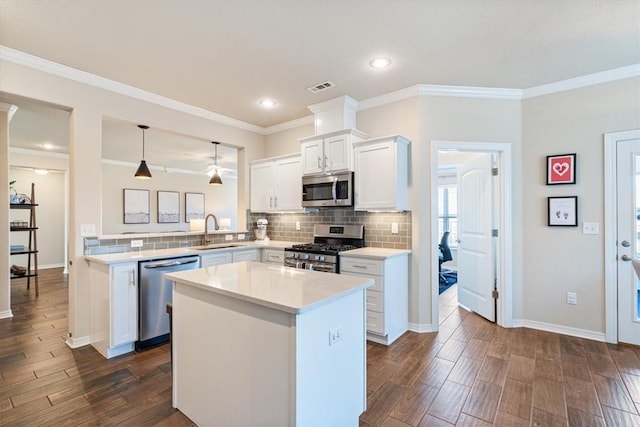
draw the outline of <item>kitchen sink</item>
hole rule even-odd
[[[244,245],[241,244],[209,244],[211,245],[207,245],[194,247],[191,249],[200,250],[204,250],[221,249],[239,247]]]

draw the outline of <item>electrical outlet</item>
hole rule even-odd
[[[343,328],[344,327],[340,326],[329,331],[329,346],[330,346],[334,344],[343,339]]]
[[[295,228],[297,231],[301,230],[300,222],[298,221],[296,221],[295,224]]]
[[[573,292],[567,292],[567,304],[576,305],[577,303],[577,293]]]
[[[245,238],[245,234],[238,234],[237,236],[238,240],[244,240]]]
[[[132,247],[130,248],[138,248],[143,246],[143,240],[141,239],[137,240],[131,240],[130,246]]]
[[[81,224],[80,227],[80,235],[84,237],[89,237],[94,236],[96,235],[95,228],[95,224]]]
[[[395,222],[391,224],[391,230],[392,234],[398,234],[399,232],[399,228],[398,223],[395,223]]]
[[[225,240],[228,241],[232,241],[233,239],[233,235],[225,235]]]

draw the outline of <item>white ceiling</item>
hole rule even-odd
[[[20,1],[0,0],[0,44],[259,126],[270,126],[311,114],[306,106],[346,94],[360,101],[417,84],[456,85],[522,89],[602,71],[640,63],[640,1],[292,1],[66,1],[60,0]],[[379,72],[368,68],[368,60],[380,53],[394,58],[391,68]],[[338,86],[314,95],[305,88],[329,79]],[[257,104],[258,98],[273,97],[279,102],[276,108],[265,112]]]

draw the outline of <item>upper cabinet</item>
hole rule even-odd
[[[358,141],[365,139],[367,135],[355,129],[348,129],[321,135],[305,138],[298,140],[301,144],[302,170],[302,175],[314,175],[329,174],[354,170],[353,157],[353,144]]]
[[[408,147],[411,142],[402,135],[391,136],[367,140],[354,143],[354,161],[355,165],[354,188],[354,210],[395,210],[400,211],[408,209]]]
[[[252,212],[283,212],[302,211],[301,202],[302,198],[301,189],[301,158],[299,154],[283,156],[252,162],[250,166],[251,179],[250,190],[251,204],[250,208]]]

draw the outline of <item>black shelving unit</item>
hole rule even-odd
[[[26,274],[22,275],[11,274],[11,279],[16,279],[27,278],[27,289],[30,289],[31,279],[34,278],[35,292],[37,297],[39,295],[38,278],[38,258],[37,239],[36,208],[38,206],[35,202],[35,183],[31,184],[31,196],[30,203],[10,203],[10,210],[29,210],[29,219],[26,226],[10,226],[10,232],[24,232],[28,233],[28,244],[26,248],[21,250],[11,251],[9,255],[27,255],[27,261]]]

